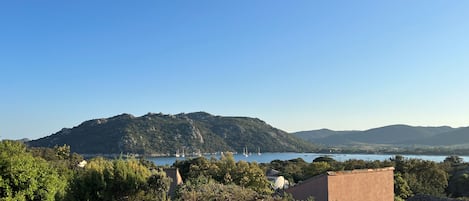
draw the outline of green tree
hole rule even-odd
[[[57,146],[57,144],[54,148],[56,154],[59,159],[69,159],[70,157],[70,146],[64,144],[63,146]]]
[[[395,197],[404,200],[408,198],[413,195],[409,185],[408,185],[406,180],[402,177],[401,173],[398,173],[394,174],[394,189]]]
[[[202,201],[207,200],[222,201],[226,200],[237,201],[252,201],[260,199],[264,197],[255,191],[251,189],[247,188],[243,188],[237,185],[231,184],[226,185],[222,184],[210,179],[208,179],[202,176],[201,178],[194,179],[195,183],[190,181],[185,183],[180,189],[176,198],[176,200],[193,201]]]
[[[72,182],[69,195],[70,200],[77,200],[89,201],[94,200],[98,201],[103,200],[110,200],[109,195],[106,195],[106,189],[110,188],[112,176],[113,168],[112,162],[100,157],[98,157],[89,161],[83,170],[79,171],[78,173]]]
[[[264,194],[268,194],[272,193],[272,189],[270,187],[270,183],[266,178],[263,170],[255,163],[248,163],[244,161],[240,161],[236,163],[236,168],[232,171],[231,175],[233,175],[233,182],[238,185],[242,187],[250,188],[259,193]]]
[[[112,161],[99,157],[91,160],[77,175],[72,184],[69,199],[70,200],[84,201],[82,200],[95,201],[132,200],[167,200],[167,194],[169,189],[170,181],[162,171],[155,170],[151,171],[137,160],[133,159],[126,160],[118,159]]]
[[[405,166],[405,162],[406,162],[404,157],[401,155],[397,155],[393,158],[391,158],[391,161],[394,162],[395,171],[397,172],[404,173],[406,171]]]
[[[159,171],[150,176],[147,181],[147,197],[154,198],[152,199],[144,199],[148,201],[151,200],[164,201],[169,200],[168,193],[171,181],[172,180],[168,177],[167,177],[165,173],[161,171]]]
[[[67,182],[62,180],[56,170],[49,165],[46,161],[40,158],[36,158],[26,151],[26,146],[20,142],[8,141],[0,141],[0,200],[16,200],[21,201],[44,200],[54,200],[63,194]]]
[[[321,156],[316,158],[312,161],[315,162],[323,162],[330,163],[337,162],[336,160],[331,157],[327,156]]]
[[[107,193],[112,195],[113,198],[116,199],[129,196],[137,193],[146,187],[147,182],[147,178],[150,178],[151,173],[146,167],[142,165],[137,161],[133,159],[129,160],[118,159],[113,161],[113,166],[111,176],[112,181],[110,181],[111,185],[109,189],[106,189]]]
[[[239,186],[252,189],[261,194],[268,194],[272,192],[269,182],[265,176],[264,170],[256,163],[250,163],[243,161],[236,162],[232,154],[230,153],[226,153],[218,160],[214,159],[208,160],[206,158],[202,157],[179,162],[179,161],[174,164],[175,167],[179,168],[183,177],[190,180],[191,179],[202,177],[212,179],[217,182],[226,185],[230,184],[239,185]]]
[[[469,195],[469,173],[465,172],[463,173],[459,173],[453,176],[450,180],[448,188],[448,192],[449,192],[451,196],[456,197],[461,197],[463,196],[468,197]]]
[[[445,196],[445,190],[448,185],[448,173],[436,163],[432,161],[428,161],[417,159],[409,159],[404,162],[403,167],[405,171],[402,176],[407,182],[410,187],[411,191],[415,194],[424,194],[438,196]]]
[[[311,177],[322,174],[332,169],[331,165],[327,162],[314,162],[310,164],[309,164],[305,171],[305,175],[307,175],[307,177]]]

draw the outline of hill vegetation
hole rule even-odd
[[[446,126],[436,127],[419,127],[404,125],[392,125],[384,127],[376,128],[363,131],[334,131],[326,129],[298,132],[293,134],[298,137],[314,143],[326,145],[368,145],[372,144],[391,145],[412,146],[416,145],[429,146],[457,146],[466,145],[469,140],[469,127],[459,128],[454,128]]]
[[[108,118],[89,120],[73,128],[65,128],[55,134],[28,142],[31,147],[52,147],[65,144],[70,145],[73,152],[85,154],[111,154],[130,153],[148,155],[172,155],[178,151],[188,153],[210,153],[222,151],[242,152],[245,147],[249,150],[255,151],[259,149],[263,152],[294,152],[313,151],[315,146],[281,130],[275,128],[256,118],[242,117],[228,117],[216,116],[203,112],[170,115],[150,113],[140,117],[135,117],[129,114],[123,114]]]

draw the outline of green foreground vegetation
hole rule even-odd
[[[87,201],[178,200],[292,200],[291,196],[272,189],[271,184],[265,177],[266,170],[274,169],[294,184],[327,171],[336,171],[368,168],[395,167],[395,194],[396,200],[404,200],[414,195],[424,194],[439,197],[449,197],[463,199],[469,196],[469,163],[463,162],[459,156],[448,156],[444,162],[439,163],[417,159],[408,159],[398,156],[382,161],[348,160],[340,163],[328,157],[319,157],[311,162],[307,162],[300,158],[286,161],[275,160],[265,164],[250,163],[243,161],[236,162],[231,154],[226,154],[220,159],[209,159],[202,157],[176,162],[173,166],[178,168],[184,180],[184,184],[178,187],[173,197],[168,194],[170,187],[171,179],[167,177],[162,168],[142,159],[129,158],[107,159],[100,157],[90,159],[85,167],[80,167],[76,164],[84,160],[82,156],[70,152],[70,147],[65,145],[52,148],[29,148],[20,142],[4,140],[0,142],[0,201],[62,200],[67,201]]]

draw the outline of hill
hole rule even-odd
[[[425,144],[424,141],[432,142],[436,145],[442,144],[436,140],[432,140],[432,137],[435,137],[441,134],[454,132],[456,129],[446,126],[438,127],[419,127],[404,125],[391,125],[362,131],[333,131],[325,129],[293,133],[296,136],[311,142],[328,145],[376,144],[389,144],[400,145]]]
[[[445,146],[464,145],[468,145],[469,143],[469,127],[462,127],[445,132],[423,139],[416,141],[412,141],[408,143],[412,143],[417,144],[432,145],[441,145]]]
[[[302,139],[313,142],[317,140],[326,138],[330,136],[341,136],[343,135],[356,133],[361,131],[335,131],[328,129],[320,129],[318,130],[303,131],[292,133],[296,136]]]
[[[184,149],[185,153],[198,152],[209,152],[228,151],[241,152],[245,146],[252,151],[259,149],[263,152],[291,152],[314,151],[314,146],[295,137],[295,136],[275,128],[256,118],[242,117],[228,117],[216,116],[203,112],[172,115],[150,113],[139,118],[129,114],[123,114],[108,118],[90,120],[72,128],[65,128],[55,134],[29,142],[29,146],[42,147],[52,147],[56,145],[68,144],[74,152],[85,154],[110,154],[129,153],[149,155],[166,155],[173,154],[178,150]]]

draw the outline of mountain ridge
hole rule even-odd
[[[72,128],[65,128],[51,135],[28,142],[30,146],[38,146],[51,147],[66,144],[71,146],[72,151],[85,154],[113,154],[128,153],[148,155],[171,155],[178,151],[184,149],[187,153],[228,151],[241,152],[245,146],[250,150],[261,150],[265,152],[295,152],[312,151],[316,148],[311,144],[300,139],[291,134],[271,126],[258,118],[244,117],[227,117],[214,115],[204,112],[174,114],[148,113],[139,117],[124,113],[112,117],[87,120]]]
[[[465,144],[469,143],[469,127],[465,127],[455,128],[447,126],[413,126],[402,124],[396,124],[359,131],[337,131],[326,129],[304,131],[292,133],[294,135],[310,142],[326,145],[342,145],[365,144],[378,144],[401,145],[420,145],[447,146]]]

